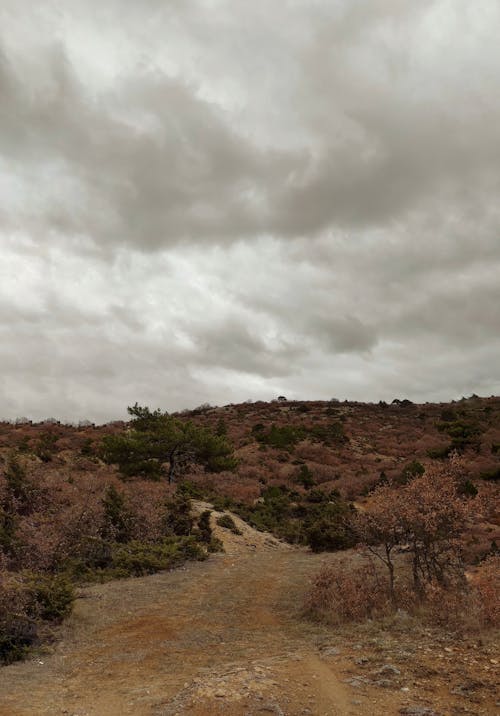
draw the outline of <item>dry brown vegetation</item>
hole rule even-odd
[[[342,570],[325,567],[309,597],[309,610],[331,620],[356,620],[388,614],[395,609],[422,610],[433,623],[459,624],[464,613],[478,628],[498,621],[498,602],[495,597],[495,548],[499,541],[498,512],[498,477],[500,469],[500,398],[472,398],[451,404],[364,404],[332,401],[253,403],[215,407],[206,406],[178,416],[226,437],[234,446],[239,465],[234,470],[212,474],[195,465],[183,477],[183,497],[209,498],[218,508],[230,507],[256,527],[269,530],[293,543],[310,545],[315,549],[341,549],[362,541],[376,562],[358,564],[353,556]],[[210,537],[196,521],[185,526],[172,506],[177,486],[135,477],[122,478],[116,466],[104,464],[100,447],[104,436],[123,433],[125,423],[75,427],[51,423],[33,425],[0,423],[0,455],[3,465],[0,477],[0,617],[4,631],[21,629],[20,650],[6,660],[16,657],[39,638],[34,625],[50,604],[52,620],[66,615],[72,582],[147,573],[199,556],[210,548]],[[9,605],[17,600],[22,621],[11,625]],[[451,453],[460,454],[460,475],[448,468]]]

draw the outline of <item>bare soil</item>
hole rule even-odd
[[[309,580],[326,558],[284,545],[268,535],[255,532],[234,518],[244,533],[240,537],[218,527],[218,536],[223,536],[226,552],[201,563],[192,563],[176,571],[89,587],[81,591],[72,617],[61,628],[56,645],[26,662],[0,670],[0,716],[34,716],[66,714],[70,716],[156,716],[228,714],[251,716],[271,714],[291,716],[336,716],[384,714],[500,714],[495,687],[496,656],[492,639],[461,641],[417,627],[410,619],[393,620],[390,624],[335,629],[311,623],[300,617],[300,608]]]

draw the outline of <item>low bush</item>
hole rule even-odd
[[[471,576],[466,573],[463,559],[466,523],[477,519],[479,505],[471,488],[462,489],[468,482],[459,460],[455,457],[446,468],[429,468],[427,472],[400,486],[381,486],[372,493],[368,510],[357,515],[354,527],[366,555],[363,567],[350,567],[343,563],[325,567],[317,576],[307,602],[309,612],[319,617],[325,611],[331,620],[362,620],[378,611],[387,612],[402,607],[431,622],[454,630],[470,630],[499,622],[500,602],[500,559],[497,554],[490,554]],[[374,559],[378,569],[372,568]]]
[[[395,479],[396,484],[405,485],[414,478],[423,475],[425,472],[425,467],[418,461],[414,460],[406,465],[403,469],[399,477]]]
[[[480,438],[482,431],[481,426],[474,422],[458,420],[452,421],[444,421],[437,424],[437,427],[440,432],[445,432],[451,439],[451,443],[449,447],[449,452],[455,451],[461,452],[468,448],[479,451],[481,441]]]
[[[96,453],[96,449],[94,443],[94,441],[90,438],[85,438],[81,446],[80,451],[80,455],[87,457],[94,457]]]
[[[167,535],[174,535],[187,536],[192,533],[194,525],[194,520],[191,513],[191,499],[182,491],[176,493],[173,499],[167,502],[164,524]]]
[[[298,484],[302,485],[305,489],[309,489],[315,485],[315,481],[313,476],[307,465],[302,464],[299,469],[298,473],[295,479]]]
[[[347,549],[354,546],[356,542],[356,537],[346,516],[343,510],[336,510],[330,508],[315,519],[310,520],[306,525],[305,530],[305,540],[313,552],[334,551]]]
[[[487,626],[496,627],[500,626],[500,554],[494,553],[487,556],[481,563],[474,574],[470,578],[472,588],[475,592],[480,606],[480,615],[483,625]]]
[[[112,551],[112,563],[110,569],[116,572],[116,576],[141,576],[176,567],[188,560],[196,560],[201,561],[206,559],[206,553],[193,537],[183,537],[179,538],[165,538],[160,544],[152,544],[133,541],[126,544],[117,544]]]
[[[445,585],[434,579],[427,582],[422,593],[418,594],[412,589],[410,579],[399,581],[393,600],[387,575],[370,560],[362,565],[353,565],[344,560],[332,565],[324,565],[315,577],[304,603],[304,614],[310,618],[333,624],[363,621],[388,615],[402,608],[424,622],[460,633],[475,632],[485,629],[498,627],[500,623],[500,557],[491,556],[486,559],[469,580],[462,578],[451,580]]]
[[[444,460],[448,458],[453,449],[451,445],[443,446],[427,449],[427,454],[431,459]]]
[[[305,438],[305,431],[301,428],[297,428],[291,425],[281,426],[277,426],[273,424],[267,432],[261,425],[254,426],[253,433],[255,438],[263,445],[279,449],[290,450],[301,440]]]
[[[62,575],[51,575],[32,573],[20,573],[16,574],[3,572],[0,576],[0,663],[7,664],[24,658],[31,648],[39,643],[41,634],[44,630],[44,625],[61,621],[72,609],[74,593],[71,583]]]
[[[37,642],[37,622],[30,616],[30,603],[29,594],[19,576],[2,574],[0,578],[0,663],[9,664],[24,657],[31,646]]]
[[[228,514],[225,514],[217,518],[217,523],[219,526],[229,530],[233,533],[237,535],[241,535],[243,533],[237,527],[232,517]]]
[[[59,622],[69,615],[72,609],[75,596],[73,583],[63,574],[58,574],[28,573],[25,578],[26,587],[29,592],[32,602],[35,606],[35,615],[46,621]]]
[[[473,497],[477,496],[478,492],[477,488],[472,481],[466,478],[459,486],[458,491],[461,495],[469,497]]]
[[[91,582],[104,582],[113,579],[142,576],[177,567],[189,560],[201,561],[206,559],[207,552],[193,536],[170,536],[157,543],[145,542],[134,540],[124,543],[118,543],[96,542],[93,546],[93,553],[68,561],[66,571],[72,579],[80,583]]]
[[[308,431],[312,438],[326,445],[332,446],[333,445],[341,445],[347,443],[348,439],[345,433],[343,424],[339,421],[332,421],[330,423],[314,426]]]
[[[51,462],[57,449],[56,445],[59,438],[59,435],[55,432],[45,432],[39,438],[34,448],[34,454],[42,460],[42,462]]]
[[[500,481],[500,467],[497,468],[494,468],[481,472],[479,477],[484,480],[494,482]]]
[[[348,503],[341,499],[337,491],[326,492],[317,488],[310,490],[304,495],[290,489],[283,485],[279,486],[274,485],[264,489],[258,502],[251,506],[239,504],[231,507],[238,515],[256,529],[273,533],[274,535],[291,543],[309,545],[314,552],[343,549],[353,546],[355,542],[355,536],[351,526],[355,511]]]
[[[314,579],[312,586],[305,600],[304,609],[305,614],[311,618],[336,624],[353,621],[360,621],[390,613],[392,609],[389,587],[384,574],[371,563],[355,566],[350,565],[345,559],[334,565],[324,565]]]

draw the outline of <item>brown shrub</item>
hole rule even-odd
[[[313,584],[306,598],[304,605],[304,613],[313,618],[335,624],[352,621],[360,621],[390,613],[391,609],[390,591],[387,579],[372,561],[358,566],[349,565],[348,560],[342,560],[334,565],[324,565],[314,579]]]
[[[37,630],[35,621],[30,614],[30,601],[29,596],[21,580],[14,575],[4,572],[0,576],[0,663],[9,663],[23,657],[29,647],[35,643],[37,638]]]
[[[372,561],[354,565],[345,559],[337,563],[323,566],[314,579],[312,586],[306,597],[304,609],[306,615],[316,620],[337,624],[348,622],[358,622],[387,615],[401,608],[418,618],[435,626],[463,633],[477,632],[481,629],[500,626],[500,556],[494,555],[487,558],[467,580],[458,577],[445,585],[434,579],[427,582],[424,591],[418,594],[412,588],[409,566],[397,584],[394,603],[392,599],[389,581],[385,572],[381,572]]]
[[[434,625],[461,632],[468,631],[477,631],[481,626],[481,607],[476,593],[465,584],[458,581],[445,587],[436,580],[432,580],[425,585],[425,590],[421,601],[416,610],[420,616]]]
[[[500,555],[491,555],[482,562],[471,579],[471,586],[474,593],[479,604],[480,612],[480,618],[483,625],[496,627],[500,625]]]

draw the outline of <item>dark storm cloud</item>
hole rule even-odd
[[[83,0],[29,2],[6,0],[0,9],[0,362],[5,415],[113,418],[135,400],[172,407],[276,395],[377,399],[403,393],[415,399],[449,398],[466,392],[498,392],[500,249],[500,97],[497,88],[500,66],[496,30],[500,22],[500,7],[492,0],[471,4],[463,0],[330,0],[240,3],[212,0],[89,3]]]
[[[65,187],[62,194],[48,194],[41,207],[30,207],[3,216],[8,228],[21,228],[27,221],[42,239],[48,233],[84,235],[103,247],[108,243],[131,244],[142,250],[160,247],[184,239],[198,241],[208,237],[233,239],[265,228],[267,191],[261,200],[262,188],[286,175],[294,159],[275,152],[263,152],[231,129],[229,119],[208,102],[197,97],[195,89],[160,72],[148,73],[119,80],[110,96],[95,98],[79,82],[62,48],[52,48],[45,54],[48,85],[26,87],[4,56],[0,66],[0,87],[3,110],[0,116],[0,149],[16,175],[33,191],[45,191],[43,183],[50,174]]]
[[[44,46],[39,70],[29,77],[3,52],[0,65],[0,89],[2,96],[0,149],[30,191],[39,191],[48,174],[66,186],[62,194],[48,195],[42,204],[6,217],[7,225],[17,226],[30,221],[42,237],[46,232],[86,235],[99,245],[128,243],[142,250],[169,245],[176,241],[232,240],[262,232],[291,235],[313,234],[334,224],[345,227],[379,225],[422,207],[423,202],[456,195],[456,201],[499,188],[497,169],[500,156],[497,101],[482,77],[466,76],[462,85],[442,95],[435,68],[412,69],[412,49],[392,42],[386,28],[411,36],[411,21],[422,21],[428,2],[417,13],[408,3],[394,4],[384,11],[377,2],[369,13],[354,3],[352,11],[333,12],[327,23],[297,43],[302,76],[292,79],[295,107],[298,136],[294,146],[282,151],[260,148],[258,136],[251,139],[234,122],[234,117],[219,104],[202,99],[202,88],[193,81],[169,76],[159,68],[119,76],[105,93],[83,83],[62,43]],[[424,80],[432,83],[429,89],[419,86]],[[446,67],[456,58],[443,58]]]

